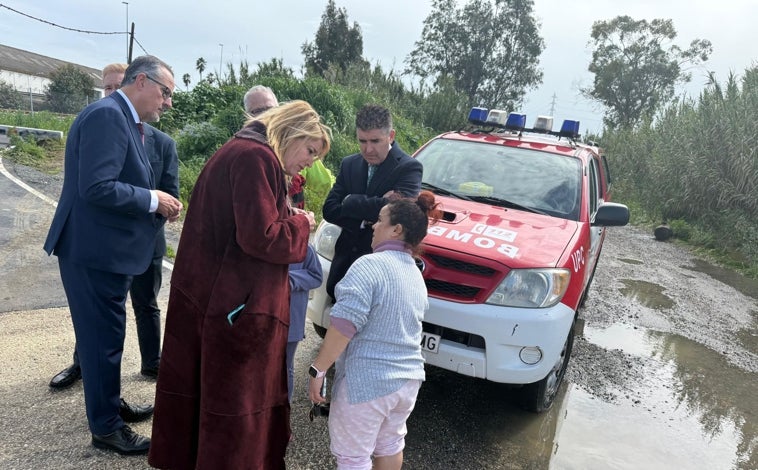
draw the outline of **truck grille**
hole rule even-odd
[[[474,264],[438,255],[430,255],[429,259],[439,266],[447,269],[469,273],[486,276],[491,276],[497,272],[494,269],[484,266]]]
[[[507,268],[493,260],[478,257],[463,253],[440,249],[433,246],[424,246],[424,252],[421,256],[423,262],[417,262],[422,269],[423,274],[429,295],[441,299],[466,303],[484,303],[490,294],[507,273]]]
[[[457,297],[474,298],[478,293],[480,289],[473,287],[467,286],[431,279],[425,280],[428,292],[432,292],[443,293]]]

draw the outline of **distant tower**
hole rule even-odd
[[[557,97],[555,93],[554,93],[552,97],[552,101],[551,102],[549,116],[554,116],[555,110],[556,101]]]

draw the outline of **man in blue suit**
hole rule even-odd
[[[141,375],[151,378],[157,378],[158,367],[160,358],[160,310],[158,306],[157,299],[162,282],[162,262],[167,246],[162,225],[156,237],[153,259],[145,272],[134,277],[130,289],[130,295],[135,315],[141,358]],[[145,145],[158,188],[178,198],[178,158],[175,142],[166,134],[144,123]],[[60,390],[69,387],[81,378],[81,370],[76,348],[73,355],[73,364],[61,371],[53,377],[49,384],[51,388]],[[127,65],[119,63],[106,65],[102,72],[104,94],[105,98],[121,87]]]
[[[120,394],[120,369],[125,333],[125,300],[133,277],[146,271],[153,257],[156,235],[164,222],[177,220],[182,209],[181,201],[165,192],[157,189],[155,179],[143,141],[142,122],[157,121],[164,110],[170,107],[174,81],[170,67],[156,57],[140,56],[128,67],[120,90],[86,107],[75,120],[68,134],[65,156],[63,189],[44,247],[47,253],[56,255],[71,314],[83,377],[86,412],[94,446],[124,454],[145,454],[149,449],[149,439],[135,433],[124,422],[144,419],[152,414],[152,406],[132,407],[122,400]]]
[[[348,269],[357,258],[371,252],[372,225],[378,218],[380,209],[390,201],[405,197],[416,197],[421,190],[422,164],[405,153],[394,140],[395,135],[389,110],[379,105],[366,105],[356,114],[356,132],[361,152],[344,158],[337,178],[326,199],[323,208],[324,220],[342,227],[342,231],[335,245],[335,251],[326,285],[327,292],[334,300],[334,287],[344,276]]]

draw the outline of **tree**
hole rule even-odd
[[[619,16],[609,21],[598,21],[593,24],[591,36],[594,47],[592,60],[587,69],[595,75],[592,87],[582,90],[585,96],[602,104],[607,108],[605,123],[611,128],[634,126],[644,118],[649,118],[673,97],[676,85],[689,82],[692,76],[682,67],[688,64],[696,65],[707,60],[712,50],[710,40],[693,39],[688,49],[683,50],[672,42],[678,36],[671,20],[660,19],[635,21],[630,16]]]
[[[359,25],[355,21],[351,29],[348,24],[347,14],[345,8],[336,8],[334,0],[329,0],[322,16],[320,25],[313,43],[307,42],[303,44],[302,50],[305,60],[306,69],[311,73],[323,76],[331,64],[336,65],[343,71],[353,63],[365,62],[362,57],[363,49],[362,33]]]
[[[21,93],[20,93],[11,85],[0,79],[0,108],[11,109],[21,109],[24,105],[25,101]]]
[[[188,90],[188,87],[191,82],[191,78],[189,73],[185,73],[182,78],[182,80],[185,85],[185,89]]]
[[[45,95],[52,111],[63,113],[77,113],[90,102],[97,99],[97,95],[94,89],[95,84],[93,78],[88,74],[73,64],[66,64],[53,71],[50,75],[51,82],[45,86]]]
[[[200,80],[202,80],[202,76],[203,72],[206,68],[207,64],[207,61],[202,57],[201,57],[197,59],[196,64],[196,68],[199,73],[200,77]]]
[[[292,68],[284,66],[283,59],[272,58],[267,62],[259,62],[257,65],[257,70],[253,77],[257,80],[261,77],[280,77],[290,79],[294,79],[294,72]],[[250,85],[250,83],[246,83],[246,85]]]
[[[538,33],[538,24],[533,16],[533,0],[470,0],[460,9],[455,0],[432,0],[432,11],[425,20],[421,39],[415,43],[415,48],[406,60],[405,73],[421,77],[423,83],[431,77],[434,81],[434,88],[438,90],[452,78],[456,90],[466,95],[470,105],[480,105],[514,110],[521,102],[526,92],[542,82],[542,73],[538,66],[538,58],[544,48],[544,42]]]

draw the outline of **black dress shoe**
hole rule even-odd
[[[142,376],[153,379],[157,379],[158,375],[158,367],[152,368],[143,367],[140,372]]]
[[[79,365],[72,365],[61,371],[52,378],[49,384],[50,387],[56,389],[63,389],[69,387],[74,384],[77,380],[81,379],[81,370]]]
[[[130,405],[122,398],[120,402],[119,413],[124,422],[139,422],[148,419],[152,416],[154,409],[152,405],[146,405],[142,406],[136,405]]]
[[[128,425],[124,425],[122,428],[109,434],[103,435],[92,434],[92,443],[96,448],[114,451],[123,455],[131,455],[148,454],[150,443],[150,439],[134,432]]]

